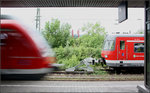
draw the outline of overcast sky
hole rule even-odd
[[[40,8],[41,22],[41,29],[43,29],[46,21],[50,21],[53,18],[57,18],[63,23],[67,23],[71,24],[73,30],[75,31],[80,30],[81,27],[88,22],[93,23],[99,22],[104,28],[105,26],[106,31],[110,33],[115,32],[125,32],[132,31],[132,33],[133,33],[139,30],[144,29],[144,8],[129,8],[128,11],[128,20],[127,20],[122,23],[118,24],[118,8]],[[35,28],[35,24],[36,8],[1,8],[1,14],[5,14],[12,15],[17,17],[26,23]]]

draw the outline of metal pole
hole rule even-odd
[[[36,30],[40,31],[40,16],[41,18],[40,13],[40,8],[37,8],[37,12],[35,22],[36,20]]]

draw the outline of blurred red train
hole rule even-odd
[[[107,66],[115,68],[118,67],[144,67],[144,35],[138,35],[140,34],[134,35],[121,35],[117,34],[119,35],[108,35],[105,40],[104,42],[104,46],[101,53],[102,59],[104,64],[109,65]]]
[[[1,64],[0,71],[2,75],[3,76],[9,75],[13,76],[17,75],[22,76],[27,76],[39,78],[53,70],[53,68],[52,64],[55,63],[55,54],[51,48],[47,43],[47,42],[38,31],[32,30],[25,26],[26,25],[21,24],[17,21],[13,19],[9,16],[3,15],[1,15],[1,20],[0,18],[1,23],[0,28],[0,37],[1,43],[0,41],[1,57]]]

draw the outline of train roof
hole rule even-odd
[[[107,35],[107,36],[120,37],[144,37],[144,34],[110,34],[112,35]]]
[[[116,37],[144,37],[144,34],[110,34],[112,35],[107,35],[106,38],[108,40],[115,40]]]

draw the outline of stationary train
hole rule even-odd
[[[123,67],[144,67],[144,35],[137,34],[135,35],[122,35],[116,34],[118,35],[107,35],[106,39],[105,39],[103,48],[101,54],[103,63],[110,67],[114,68]]]
[[[53,68],[52,64],[55,63],[55,54],[52,49],[48,44],[47,42],[38,31],[31,29],[25,25],[16,20],[15,20],[9,16],[3,15],[1,15],[0,22],[1,20],[0,27],[0,41],[1,39],[0,45],[1,57],[0,72],[2,75],[3,76],[7,76],[7,75],[11,77],[16,76],[29,76],[34,78],[39,78],[52,71],[54,67]]]

